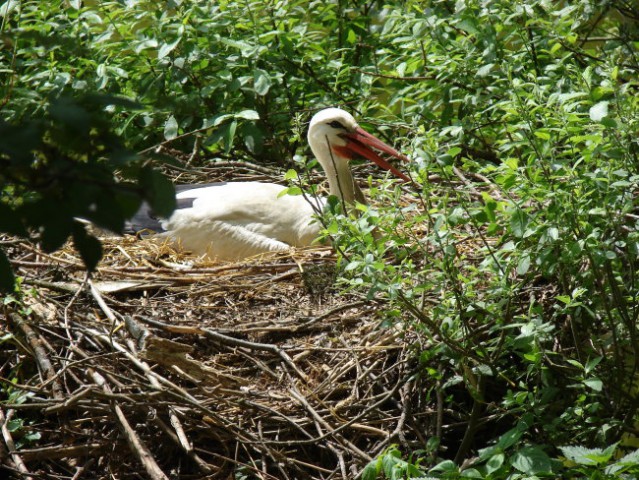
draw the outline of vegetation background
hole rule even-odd
[[[414,452],[393,446],[363,471],[363,478],[416,478],[634,478],[639,472],[639,342],[638,321],[639,185],[639,11],[633,0],[283,1],[42,1],[7,0],[0,7],[0,232],[33,239],[49,252],[61,247],[70,236],[89,269],[97,266],[101,245],[75,218],[82,217],[117,232],[144,199],[163,214],[172,211],[172,186],[157,169],[171,158],[153,153],[158,145],[188,153],[199,165],[233,158],[297,171],[301,180],[309,167],[303,128],[314,110],[327,106],[343,106],[414,160],[408,168],[416,184],[401,189],[387,180],[376,180],[370,191],[375,207],[363,208],[358,219],[328,213],[326,233],[338,246],[342,287],[385,299],[385,329],[410,324],[430,339],[427,349],[414,345],[424,402],[440,398],[445,408],[470,426],[461,437],[432,436]],[[0,250],[0,277],[5,291],[15,288],[9,260]],[[446,180],[462,179],[466,188],[446,188]],[[18,286],[8,299],[22,295]]]

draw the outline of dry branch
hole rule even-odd
[[[124,480],[139,478],[141,465],[147,478],[165,479],[170,471],[188,478],[229,478],[241,473],[261,479],[290,478],[330,479],[355,477],[372,457],[397,440],[414,449],[423,448],[428,437],[442,431],[445,419],[424,401],[415,402],[414,385],[406,382],[415,374],[408,344],[423,342],[413,330],[380,330],[378,312],[384,305],[353,294],[338,294],[332,284],[335,258],[327,246],[233,264],[215,264],[191,258],[164,245],[129,237],[104,239],[105,258],[88,281],[72,248],[48,255],[23,242],[5,243],[10,259],[25,285],[38,286],[29,317],[12,305],[5,306],[12,336],[0,365],[0,382],[23,394],[23,399],[5,407],[21,418],[44,427],[47,436],[18,450],[7,447],[10,441],[3,430],[4,449],[0,448],[8,472],[38,472],[38,479],[105,478],[105,472]]]

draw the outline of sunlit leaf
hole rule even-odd
[[[170,115],[167,119],[164,126],[164,138],[168,140],[174,139],[178,134],[178,130],[179,126],[177,121],[173,115]]]
[[[244,110],[236,114],[235,113],[235,118],[249,120],[259,120],[259,113],[254,110]]]
[[[159,50],[158,51],[158,60],[160,60],[165,57],[172,51],[175,49],[180,42],[182,38],[178,36],[173,42],[167,43],[162,44]]]
[[[529,446],[519,450],[511,457],[510,461],[513,467],[520,471],[529,475],[535,475],[543,473],[550,473],[552,469],[550,457],[538,446]]]
[[[267,72],[257,68],[254,72],[254,87],[255,91],[258,95],[263,96],[267,94],[271,87],[271,80]]]
[[[598,122],[608,116],[608,109],[609,101],[601,101],[596,104],[590,108],[589,113],[591,120]]]

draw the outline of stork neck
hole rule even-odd
[[[352,205],[356,200],[363,203],[364,198],[361,191],[354,181],[349,164],[341,159],[333,161],[333,158],[324,166],[329,186],[329,193],[338,197],[346,204]]]

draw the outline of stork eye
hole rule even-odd
[[[339,129],[343,129],[345,130],[346,128],[342,123],[337,120],[335,120],[327,124],[333,128]]]

